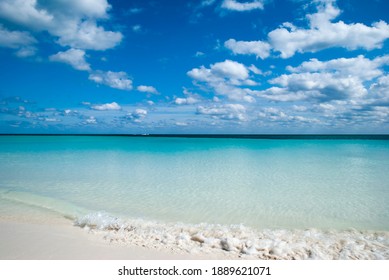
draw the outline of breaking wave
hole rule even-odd
[[[176,250],[195,254],[220,253],[227,257],[236,258],[281,259],[365,259],[389,259],[389,232],[383,231],[360,231],[352,229],[343,231],[314,229],[298,230],[272,229],[257,230],[241,225],[198,224],[167,223],[148,221],[141,219],[130,219],[126,220],[115,217],[105,212],[96,212],[75,219],[75,225],[95,233],[102,233],[105,239],[111,242],[117,242],[150,248]]]

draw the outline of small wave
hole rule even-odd
[[[194,254],[223,253],[223,255],[235,258],[285,259],[389,259],[389,232],[381,232],[348,230],[342,231],[313,229],[301,230],[286,230],[282,229],[272,230],[257,230],[241,225],[231,225],[201,224],[165,223],[134,219],[124,220],[113,216],[105,212],[97,212],[75,219],[75,225],[93,232],[101,232],[109,242],[117,242],[151,248],[176,250],[180,250]]]

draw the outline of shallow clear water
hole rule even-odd
[[[105,211],[115,216],[167,222],[222,224],[243,224],[257,229],[270,228],[301,229],[305,228],[336,229],[350,228],[380,230],[389,230],[389,141],[379,140],[293,140],[181,138],[73,136],[0,136],[0,201],[28,204],[53,210],[69,216],[76,216],[98,211]]]

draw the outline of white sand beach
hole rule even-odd
[[[112,260],[119,259],[140,260],[145,259],[152,260],[165,259],[163,260],[176,259],[204,259],[205,256],[185,254],[181,251],[158,250],[151,248],[144,248],[141,246],[132,246],[129,244],[125,244],[112,243],[98,234],[92,234],[84,229],[74,226],[74,222],[57,213],[21,204],[10,204],[4,199],[0,208],[0,260]],[[216,256],[206,255],[208,259],[216,258]]]
[[[0,259],[5,260],[19,259],[24,260],[104,260],[127,259],[131,260],[214,259],[267,259],[271,260],[292,259],[389,259],[389,232],[362,232],[354,230],[342,231],[322,231],[313,229],[301,230],[266,230],[254,232],[252,236],[246,236],[248,232],[241,232],[240,239],[229,236],[238,232],[222,232],[217,227],[206,232],[201,229],[201,233],[189,233],[185,227],[180,229],[180,234],[176,233],[177,228],[167,229],[161,233],[159,228],[152,224],[138,225],[136,230],[96,229],[75,226],[74,222],[58,215],[53,214],[48,220],[45,216],[14,217],[0,216]],[[225,238],[215,236],[221,233]],[[195,230],[191,227],[189,231]]]
[[[123,245],[110,243],[102,239],[101,236],[90,234],[79,228],[73,227],[70,221],[64,221],[63,223],[49,224],[30,223],[11,221],[0,221],[0,259],[5,260],[82,260],[102,260],[121,259],[140,260],[145,259],[152,260],[165,259],[163,260],[176,259],[201,259],[201,256],[195,256],[178,252],[161,251],[134,246]],[[207,258],[212,258],[212,256],[207,256]]]

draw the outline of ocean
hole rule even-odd
[[[328,243],[348,240],[356,246],[361,238],[371,247],[377,242],[388,247],[389,217],[389,142],[386,136],[294,136],[208,137],[204,135],[200,137],[112,136],[0,136],[0,213],[15,211],[15,217],[33,212],[38,208],[49,214],[53,212],[73,220],[75,225],[92,230],[106,231],[108,238],[138,245],[160,247],[178,246],[187,251],[200,251],[217,249],[238,254],[269,256],[288,256],[292,254],[296,258],[331,258],[333,253],[329,252]],[[362,258],[389,258],[388,248],[366,251],[365,245],[364,249],[353,249]],[[323,250],[299,251],[304,241],[307,247],[318,241],[323,242]],[[17,205],[23,205],[23,211],[17,211]],[[295,242],[300,247],[284,245]],[[343,258],[347,258],[347,251],[343,251]],[[258,250],[262,246],[268,251]]]

